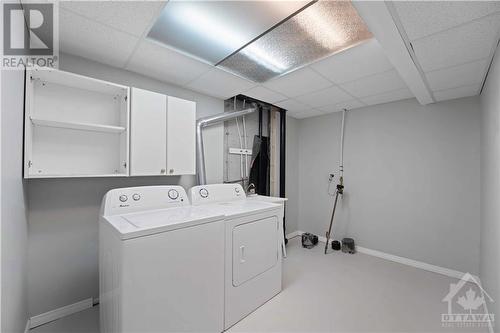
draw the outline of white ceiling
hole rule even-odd
[[[396,13],[412,46],[421,69],[435,100],[439,101],[456,98],[477,95],[480,91],[484,78],[498,41],[500,26],[500,1],[476,1],[472,2],[448,1],[425,2],[405,1],[396,1],[392,3],[396,9]]]
[[[386,56],[381,46],[375,39],[317,62],[284,76],[276,78],[259,85],[144,38],[166,3],[162,1],[106,1],[74,2],[60,2],[60,51],[77,55],[117,67],[136,72],[206,94],[225,99],[240,93],[275,104],[288,110],[291,116],[303,118],[338,111],[344,108],[351,109],[414,97],[405,82]],[[500,28],[500,2],[394,2],[395,13],[404,30],[402,34],[413,46],[416,58],[428,87],[434,96],[434,100],[439,101],[478,94],[493,52]]]

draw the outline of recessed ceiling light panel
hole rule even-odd
[[[170,0],[166,5],[147,36],[149,38],[185,53],[206,61],[212,64],[216,64],[302,8],[310,1],[180,1]]]
[[[341,51],[372,38],[372,35],[352,5],[350,1],[320,1],[311,5],[242,49],[227,58],[218,64],[222,68],[241,76],[257,82],[263,82],[298,68],[325,57]]]

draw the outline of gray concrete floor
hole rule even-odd
[[[231,328],[228,332],[487,332],[486,328],[481,329],[445,328],[441,327],[441,313],[446,313],[447,305],[440,300],[448,293],[450,283],[457,283],[455,279],[362,254],[349,255],[336,252],[323,256],[321,243],[312,250],[300,248],[299,238],[294,238],[288,244],[288,256],[284,263],[284,287],[282,292],[244,319]],[[98,306],[88,310],[72,315],[31,330],[32,333],[98,333]]]

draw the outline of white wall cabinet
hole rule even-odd
[[[166,133],[166,112],[167,104],[165,95],[137,88],[131,88],[131,150],[131,176],[166,175],[166,142],[167,138]]]
[[[196,173],[196,145],[195,138],[196,116],[196,102],[185,100],[179,98],[167,96],[167,146],[166,150],[167,154],[167,175],[187,175]]]
[[[67,72],[51,69],[35,69],[26,71],[25,117],[24,178],[96,177],[133,176],[175,175],[195,174],[195,146],[196,102],[189,101],[141,89],[128,87]]]
[[[97,177],[128,176],[129,146],[129,88],[115,84],[53,69],[35,69],[26,71],[24,174],[25,178],[80,177]]]
[[[168,96],[137,88],[132,88],[131,99],[131,176],[162,175],[178,175],[195,174],[195,139],[196,103],[178,98]]]

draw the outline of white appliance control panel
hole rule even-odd
[[[106,216],[111,215],[135,212],[144,210],[168,208],[176,207],[189,206],[190,204],[188,197],[184,189],[180,186],[146,186],[142,187],[135,187],[115,189],[109,191],[104,197],[103,210],[102,214]]]
[[[241,200],[246,199],[246,195],[241,185],[239,184],[211,184],[209,185],[201,185],[193,187],[189,190],[189,194],[192,205],[196,205],[214,202]]]

